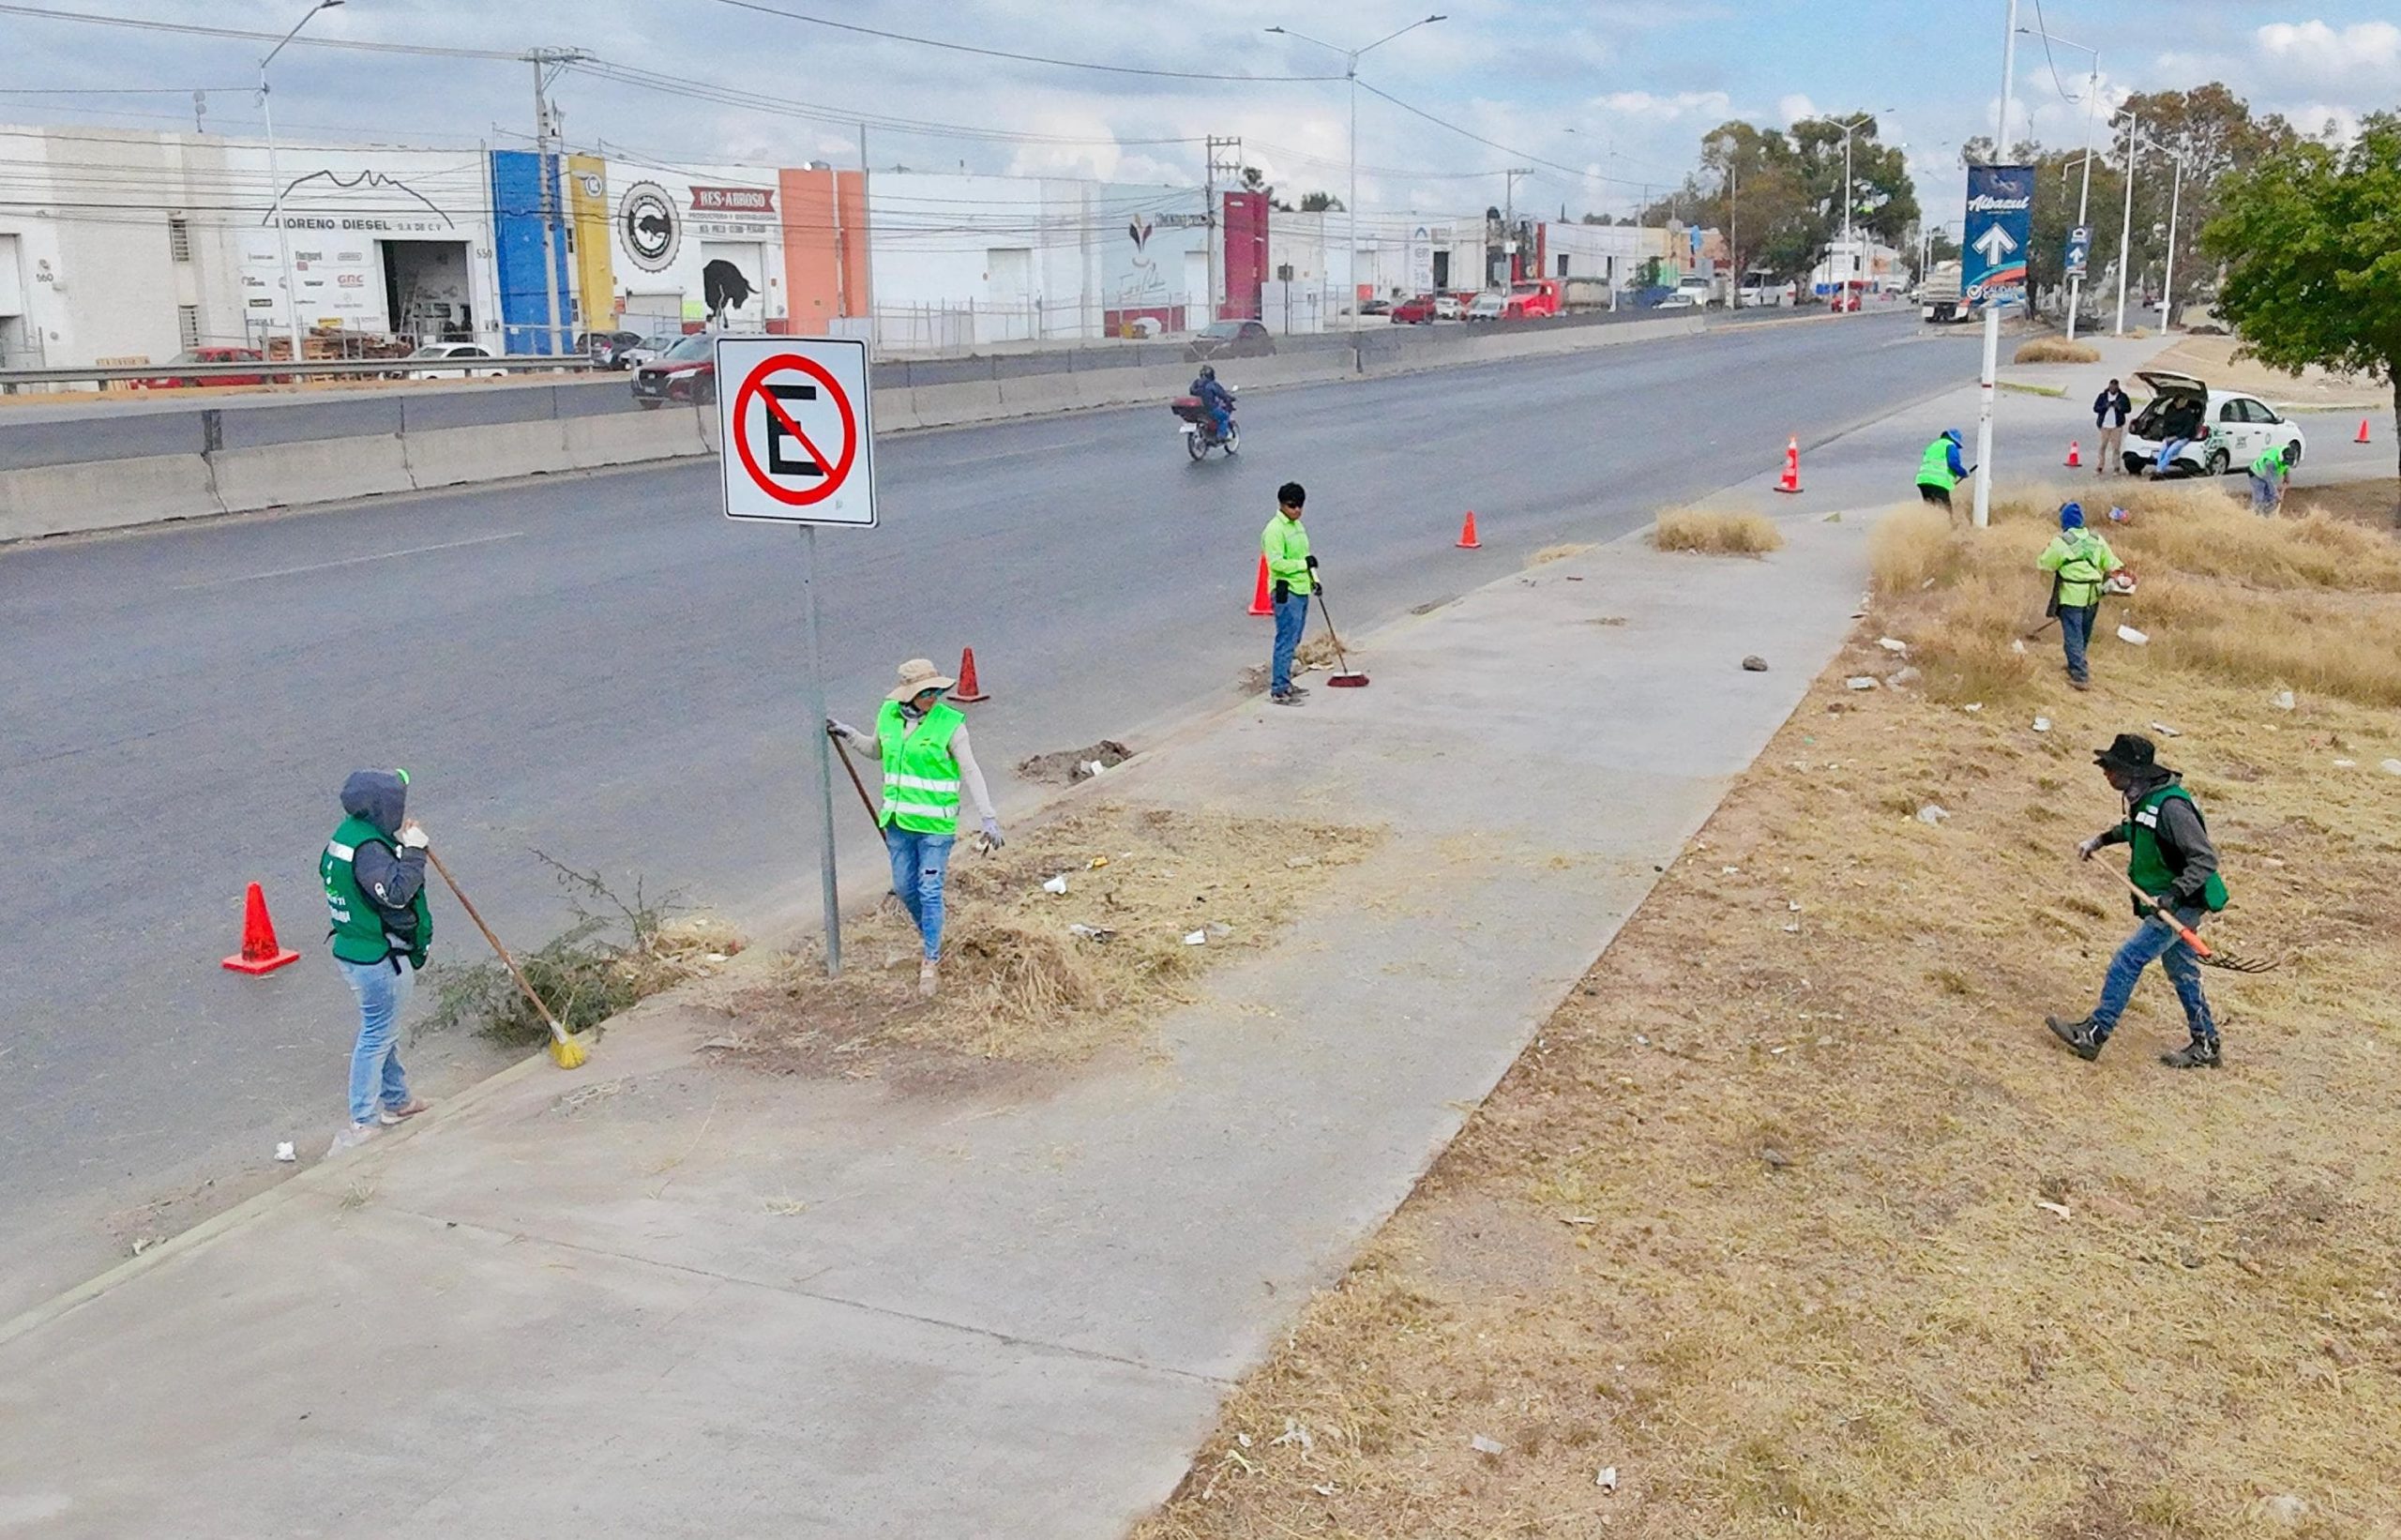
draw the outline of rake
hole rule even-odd
[[[2230,952],[2213,949],[2201,940],[2197,933],[2175,917],[2164,902],[2144,891],[2122,873],[2117,873],[2121,881],[2140,901],[2149,906],[2151,913],[2171,928],[2203,965],[2243,974],[2264,974],[2281,967],[2281,960],[2265,960],[2243,958]]]

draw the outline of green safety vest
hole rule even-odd
[[[2053,568],[2059,579],[2059,602],[2062,608],[2083,609],[2098,601],[2098,585],[2107,575],[2111,553],[2104,541],[2088,529],[2061,533],[2045,553],[2044,566],[2049,566],[2049,558],[2055,551],[2064,552],[2058,566]]]
[[[1916,479],[1918,485],[1935,487],[1947,491],[1956,487],[1958,478],[1949,469],[1949,457],[1952,446],[1948,437],[1938,439],[1926,448],[1922,459],[1921,468]]]
[[[2263,451],[2250,465],[2250,474],[2273,481],[2288,474],[2288,469],[2282,457],[2281,446]]]
[[[1267,559],[1271,581],[1286,581],[1291,594],[1306,595],[1312,592],[1313,584],[1306,560],[1310,553],[1309,537],[1302,522],[1277,511],[1262,532],[1261,549]]]
[[[886,701],[880,709],[877,723],[883,774],[879,824],[922,834],[955,835],[959,821],[960,784],[958,762],[949,752],[950,740],[964,722],[964,713],[939,701],[913,729],[897,702]]]
[[[2159,807],[2170,799],[2181,799],[2198,809],[2188,793],[2181,786],[2169,785],[2153,792],[2136,806],[2128,822],[2122,826],[2131,846],[2128,878],[2143,891],[2155,897],[2166,894],[2174,884],[2176,874],[2167,865],[2155,834]],[[2228,893],[2219,874],[2212,872],[2201,895],[2210,913],[2222,911],[2228,901]]]
[[[364,818],[352,816],[338,827],[321,857],[320,872],[329,910],[331,951],[338,959],[357,964],[377,964],[395,955],[407,955],[413,968],[423,966],[432,934],[430,907],[422,886],[411,902],[415,924],[414,935],[395,930],[385,923],[390,913],[380,906],[362,889],[354,871],[356,848],[371,842],[397,851],[392,838]]]

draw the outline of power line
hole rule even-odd
[[[1518,159],[1561,173],[1579,183],[1597,181],[1630,188],[1649,185],[1633,179],[1612,176],[1565,165],[1500,143],[1447,121],[1398,98],[1364,81],[1359,81],[1359,88],[1419,118]]]
[[[1265,75],[1201,72],[1097,63],[1023,53],[898,33],[779,8],[751,0],[717,0],[720,4],[739,9],[877,38],[1010,61],[1139,77],[1252,83],[1272,83],[1325,82],[1344,79],[1338,75]]]
[[[177,35],[212,37],[255,42],[276,43],[288,40],[292,45],[415,55],[521,62],[522,53],[425,45],[394,43],[331,38],[320,35],[285,38],[282,34],[174,23],[103,14],[56,10],[34,6],[0,3],[0,13],[54,21],[88,23]]]

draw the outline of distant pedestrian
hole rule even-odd
[[[2159,913],[2169,912],[2189,929],[2197,929],[2205,915],[2224,910],[2228,898],[2201,812],[2175,772],[2155,763],[2155,745],[2140,735],[2121,732],[2093,761],[2123,801],[2124,820],[2078,845],[2079,858],[2090,861],[2099,850],[2121,843],[2132,847],[2128,876],[2152,901],[2133,901],[2141,927],[2118,951],[2107,970],[2098,1004],[2087,1017],[2074,1020],[2046,1017],[2049,1029],[2085,1060],[2095,1060],[2121,1019],[2141,973],[2152,960],[2160,961],[2177,993],[2187,1021],[2189,1041],[2182,1049],[2160,1055],[2163,1063],[2174,1068],[2221,1067],[2219,1034],[2204,992],[2197,958]]]
[[[2094,469],[2097,476],[2123,470],[2122,463],[2125,425],[2131,410],[2131,401],[2117,378],[2111,378],[2103,391],[2094,399],[2093,407],[2099,438]]]
[[[1270,701],[1280,705],[1298,705],[1308,691],[1291,682],[1292,660],[1305,629],[1311,593],[1319,588],[1316,580],[1317,560],[1310,552],[1309,537],[1302,522],[1306,493],[1301,484],[1288,481],[1277,491],[1278,509],[1262,532],[1261,544],[1273,587],[1275,627],[1270,675]]]
[[[917,993],[930,999],[938,989],[947,867],[956,838],[962,788],[974,803],[988,848],[998,849],[1004,843],[985,780],[974,758],[964,714],[942,699],[957,681],[940,673],[929,660],[915,657],[898,665],[898,683],[879,709],[875,732],[870,735],[829,717],[824,727],[829,734],[880,758],[883,793],[878,815],[891,864],[894,891],[920,932],[922,947]]]
[[[2059,511],[2061,533],[2038,557],[2038,568],[2053,573],[2053,588],[2047,611],[2057,617],[2061,627],[2068,679],[2073,689],[2089,689],[2088,652],[2103,582],[2124,566],[2103,537],[2085,527],[2080,503],[2067,502]]]
[[[2273,517],[2279,513],[2293,462],[2298,459],[2297,446],[2289,444],[2280,447],[2264,450],[2251,464],[2248,472],[2254,513],[2263,517]]]
[[[347,778],[340,796],[344,817],[321,854],[320,874],[328,905],[330,949],[357,1004],[361,1019],[349,1077],[349,1125],[335,1145],[347,1148],[427,1110],[428,1104],[411,1095],[398,1049],[398,1021],[411,996],[415,974],[426,962],[433,929],[424,886],[428,836],[405,812],[409,778],[406,771],[358,770]]]
[[[1951,491],[1968,473],[1961,460],[1962,440],[1958,430],[1947,430],[1925,448],[1916,480],[1917,488],[1924,502],[1952,510]]]

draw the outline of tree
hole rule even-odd
[[[2140,92],[2127,98],[2121,111],[2137,117],[2142,137],[2181,158],[2184,164],[2180,198],[2173,163],[2148,147],[2140,149],[2135,181],[2133,272],[2164,271],[2169,242],[2181,258],[2192,252],[2197,232],[2221,210],[2221,181],[2296,144],[2300,138],[2280,114],[2254,118],[2246,102],[2222,83],[2212,82],[2189,91]],[[2213,287],[2214,275],[2179,261],[2180,278],[2189,272],[2196,296],[2206,296]],[[2122,165],[2123,134],[2117,136],[2116,153]],[[2175,230],[2167,229],[2173,211]]]
[[[1337,197],[1326,191],[1313,191],[1304,195],[1299,205],[1300,212],[1339,212],[1344,210],[1344,204]]]
[[[2225,265],[2218,308],[2242,338],[2245,352],[2280,370],[2297,370],[2308,365],[2382,377],[2393,389],[2396,414],[2401,415],[2401,113],[2371,116],[2348,150],[2295,140],[2258,157],[2249,169],[2231,174],[2213,189],[2220,211],[2202,231],[2203,249]],[[2394,523],[2401,526],[2401,497],[2395,498]]]
[[[1740,274],[1760,267],[1781,280],[1804,275],[1819,254],[1809,202],[1791,146],[1782,132],[1734,120],[1709,131],[1702,139],[1702,166],[1717,174],[1717,188],[1696,197],[1697,219],[1728,233],[1729,264]]]
[[[1291,204],[1276,197],[1274,186],[1266,181],[1263,173],[1257,166],[1244,166],[1241,171],[1243,190],[1263,195],[1270,208],[1281,212],[1294,212]]]

